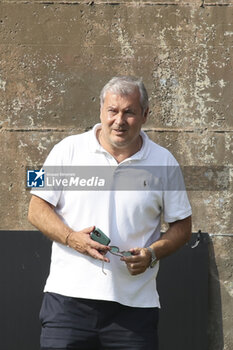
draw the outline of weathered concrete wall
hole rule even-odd
[[[27,220],[27,209],[29,194],[25,189],[25,166],[36,168],[41,164],[53,145],[67,135],[82,132],[92,127],[99,119],[99,92],[104,83],[112,76],[118,74],[131,74],[143,77],[150,95],[151,113],[145,129],[152,139],[171,150],[182,165],[218,165],[233,166],[233,97],[233,0],[209,1],[196,0],[178,1],[98,1],[94,2],[76,1],[1,1],[0,6],[0,66],[1,168],[1,190],[2,204],[0,210],[1,218],[0,229],[32,229]],[[221,233],[228,234],[233,233],[232,204],[232,182],[227,191],[191,191],[190,196],[193,209],[193,229],[214,233],[210,246],[210,325],[209,330],[210,350],[231,349],[233,345],[232,322],[233,299],[232,270],[232,237],[216,236]]]

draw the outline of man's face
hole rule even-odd
[[[101,138],[104,145],[111,148],[120,149],[126,149],[133,150],[137,148],[138,144],[140,131],[142,126],[146,121],[148,111],[142,113],[142,108],[140,104],[140,95],[138,89],[135,89],[134,93],[130,95],[119,95],[108,91],[105,97],[104,104],[102,105],[100,117],[102,126],[101,133]]]

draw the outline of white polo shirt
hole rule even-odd
[[[122,250],[138,247],[147,247],[160,237],[160,218],[162,211],[166,222],[172,222],[183,219],[191,215],[191,208],[185,191],[174,190],[169,191],[153,190],[119,190],[112,191],[108,190],[56,191],[44,191],[32,190],[31,193],[54,205],[56,213],[72,229],[78,231],[93,225],[100,228],[111,240],[111,245],[117,246]],[[102,262],[91,257],[82,254],[57,242],[53,241],[50,272],[45,286],[44,291],[57,293],[67,296],[91,299],[115,301],[125,305],[136,307],[160,307],[158,294],[156,288],[156,278],[159,267],[159,263],[153,268],[148,268],[144,273],[134,276],[130,275],[124,262],[117,256],[107,253],[111,263],[104,263],[105,275],[102,271]],[[96,137],[96,131],[101,125],[97,124],[92,130],[80,135],[69,136],[53,147],[44,165],[67,166],[107,166],[112,165],[116,167],[116,171],[126,164],[141,166],[178,166],[177,162],[169,151],[151,141],[145,133],[141,131],[143,142],[142,148],[134,155],[118,164],[116,160],[100,145]],[[146,180],[140,179],[145,184]]]

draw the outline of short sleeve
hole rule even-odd
[[[164,208],[164,218],[165,222],[169,223],[184,219],[192,214],[191,206],[190,205],[186,191],[168,191],[164,192],[163,204]]]
[[[168,167],[167,165],[166,171],[167,175],[166,176],[166,180],[164,185],[163,200],[163,204],[164,220],[169,223],[184,219],[192,214],[190,203],[188,198],[185,186],[183,175],[179,165],[172,155],[172,161]]]

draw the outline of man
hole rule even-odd
[[[191,208],[185,191],[170,190],[103,191],[33,191],[29,209],[29,221],[53,241],[51,265],[50,273],[44,289],[45,293],[40,315],[42,324],[41,349],[86,349],[157,350],[157,329],[159,300],[156,288],[156,277],[159,266],[158,260],[174,252],[189,240],[191,232]],[[100,124],[95,125],[92,130],[84,134],[67,137],[54,147],[44,165],[67,166],[115,166],[117,172],[127,165],[142,166],[178,166],[170,152],[151,141],[141,129],[148,117],[148,98],[146,90],[141,80],[131,77],[114,77],[106,84],[101,93]],[[111,239],[111,243],[122,250],[131,252],[130,256],[119,257],[110,254],[110,248],[91,239],[90,235],[96,225]],[[162,211],[165,219],[169,224],[169,228],[164,235],[160,237],[160,219]],[[147,178],[139,176],[139,181],[146,186]],[[102,265],[105,261],[105,272],[102,272]]]

